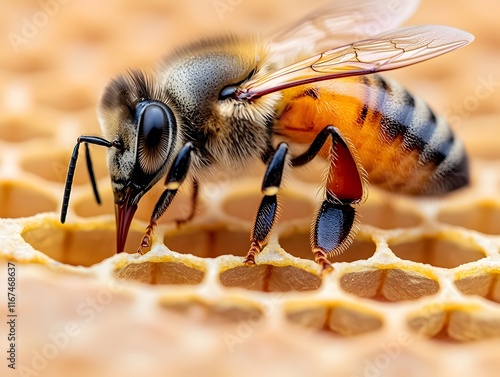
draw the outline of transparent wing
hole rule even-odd
[[[296,50],[305,46],[313,52],[320,52],[332,47],[365,39],[400,26],[403,22],[413,14],[420,0],[399,0],[395,1],[379,0],[333,0],[317,10],[309,14],[291,26],[274,34],[271,38],[273,43],[271,49],[277,56]]]
[[[313,82],[390,70],[414,64],[443,54],[468,44],[473,40],[473,36],[466,32],[450,27],[434,25],[419,26],[400,28],[363,41],[356,42],[315,55],[283,68],[245,82],[237,92],[237,97],[243,99],[255,98],[284,89]]]

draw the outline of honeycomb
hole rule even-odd
[[[452,54],[389,74],[447,117],[471,155],[472,186],[443,198],[421,199],[402,197],[370,188],[368,200],[360,207],[361,225],[353,245],[346,252],[332,257],[334,272],[323,275],[312,259],[309,244],[309,225],[320,198],[321,181],[315,169],[302,169],[288,179],[282,193],[281,216],[269,244],[257,258],[255,268],[242,265],[249,243],[249,232],[261,195],[259,174],[234,183],[224,180],[202,186],[202,202],[194,221],[179,228],[173,220],[189,213],[189,188],[185,188],[157,229],[150,252],[142,256],[135,253],[161,186],[153,188],[142,201],[130,231],[125,253],[116,256],[113,205],[104,149],[92,147],[94,165],[104,204],[95,204],[83,161],[78,164],[67,224],[61,225],[58,219],[67,165],[77,136],[100,134],[95,111],[99,96],[110,78],[130,67],[148,67],[169,50],[204,35],[246,29],[264,33],[294,21],[312,8],[305,0],[228,0],[142,1],[0,0],[0,45],[0,257],[2,354],[8,353],[7,266],[16,265],[16,370],[2,357],[1,376],[253,376],[257,375],[316,376],[498,376],[500,336],[500,178],[499,125],[500,33],[496,33],[499,5],[492,0],[423,1],[409,24],[434,23],[459,27],[476,35],[475,43]]]

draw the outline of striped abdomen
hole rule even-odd
[[[468,161],[462,142],[456,138],[444,119],[437,117],[424,101],[409,94],[401,85],[385,79],[378,75],[363,76],[329,81],[283,91],[283,98],[278,108],[277,120],[275,124],[275,132],[294,142],[305,144],[311,143],[316,134],[327,125],[333,125],[340,129],[344,137],[352,143],[352,150],[367,173],[371,183],[388,190],[399,193],[423,195],[442,194],[464,186],[468,183]],[[322,153],[323,157],[328,156],[328,148],[323,148]]]

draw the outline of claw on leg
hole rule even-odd
[[[257,254],[259,254],[262,249],[262,245],[261,245],[257,242],[253,241],[248,252],[244,263],[248,266],[254,266],[255,264],[255,258]]]
[[[151,249],[151,245],[152,235],[156,226],[156,223],[152,223],[154,224],[149,224],[143,237],[140,245],[137,251],[140,255],[144,255],[148,251]]]
[[[315,250],[314,251],[314,258],[315,262],[319,264],[321,266],[322,272],[323,273],[329,273],[333,271],[333,268],[329,261],[328,262],[327,255],[321,250],[317,249]]]

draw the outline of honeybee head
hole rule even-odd
[[[156,182],[164,176],[178,147],[178,122],[175,109],[167,93],[156,85],[154,81],[141,72],[134,71],[125,76],[120,76],[112,81],[105,90],[98,112],[102,130],[105,138],[113,143],[113,147],[109,148],[108,157],[108,163],[115,204],[115,212],[117,224],[117,249],[119,253],[123,250],[130,224],[140,199]]]

